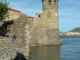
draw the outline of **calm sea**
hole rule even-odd
[[[63,41],[63,44],[60,48],[60,54],[61,60],[80,60],[80,36],[67,36],[65,37],[63,36],[61,37]]]
[[[46,46],[38,47],[34,47],[30,48],[30,60],[80,60],[80,36],[62,36],[60,37],[63,41],[63,44],[60,46]]]

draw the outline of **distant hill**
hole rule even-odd
[[[77,28],[76,28],[72,30],[68,31],[71,32],[80,32],[80,27],[79,27]]]

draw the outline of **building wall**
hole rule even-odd
[[[9,8],[9,17],[4,20],[11,20],[19,18],[21,16],[28,16],[25,14],[21,13],[21,11],[11,8]]]
[[[29,25],[27,19],[28,21],[27,17],[20,16],[18,19],[14,20],[14,25],[13,23],[11,30],[10,28],[11,32],[10,30],[10,36],[16,36],[16,40],[19,40],[17,41],[22,40],[24,42],[23,47],[25,45],[24,49],[25,48],[24,50],[23,48],[23,52],[25,53],[22,53],[26,56],[29,56]],[[12,32],[13,32],[13,33],[12,34]],[[17,42],[16,41],[16,43],[17,43]]]
[[[17,19],[13,21],[15,22],[11,25],[10,26],[10,32],[9,32],[5,35],[9,35],[9,37],[5,37],[2,39],[0,39],[0,60],[10,60],[10,58],[13,59],[16,55],[16,53],[17,51],[21,53],[26,57],[29,56],[29,26],[27,22],[27,17],[23,17],[21,16]],[[17,38],[14,39],[11,37],[15,36]]]
[[[10,8],[9,13],[9,17],[4,20],[11,20],[19,18],[19,17],[21,14],[22,13],[14,10],[16,9],[10,10],[13,8]]]
[[[29,41],[31,41],[30,45],[32,46],[41,45],[39,46],[44,45],[60,45],[61,43],[59,36],[59,29],[58,16],[58,1],[56,0],[51,0],[51,2],[48,1],[50,0],[45,0],[41,1],[43,2],[43,13],[37,13],[35,19],[34,17],[34,22],[33,27],[34,29],[32,33],[31,34],[31,40]]]
[[[42,0],[43,11],[48,10],[52,9],[50,10],[56,10],[58,7],[57,3],[58,5],[58,0]]]
[[[7,19],[11,20],[19,18],[19,17],[21,13],[13,11],[9,11],[9,18]]]

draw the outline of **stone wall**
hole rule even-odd
[[[25,48],[25,45],[23,41],[19,40],[20,41],[14,40],[16,41],[8,40],[0,40],[0,60],[10,60],[11,57],[11,59],[15,57],[17,51],[21,52],[19,53],[25,53],[27,51],[24,52]],[[23,44],[24,44],[24,45],[23,46]]]
[[[53,10],[57,10],[58,7],[57,6],[59,0],[42,0],[43,11],[49,10],[49,9]]]
[[[30,35],[31,35],[30,44],[30,46],[35,46],[48,45],[60,45],[61,43],[60,39],[59,38],[59,31],[58,20],[58,16],[56,16],[54,15],[54,11],[50,10],[51,11],[45,11],[45,12],[40,14],[40,13],[36,15],[36,17],[34,19],[33,29]],[[53,14],[50,16],[51,15],[48,16],[49,13],[47,12],[52,12],[49,14]]]
[[[21,16],[17,19],[15,19],[13,24],[8,26],[9,30],[7,34],[5,35],[9,35],[9,38],[8,39],[4,38],[6,39],[0,39],[0,60],[9,60],[10,58],[14,58],[17,51],[18,51],[24,55],[25,55],[25,57],[29,56],[29,47],[32,46],[51,45],[60,45],[61,42],[59,36],[59,30],[58,15],[58,0],[52,0],[50,1],[46,0],[42,0],[43,2],[43,13],[39,13],[35,15],[37,16],[35,18],[26,16]]]
[[[58,0],[42,0],[43,4],[43,13],[37,13],[35,18],[32,20],[34,20],[33,24],[34,22],[33,27],[33,29],[30,35],[31,35],[30,44],[31,46],[35,46],[40,45],[38,46],[45,45],[60,45],[61,43],[61,41],[59,37],[59,25],[58,21],[59,23],[58,18]]]
[[[4,39],[0,39],[0,60],[9,60],[15,57],[17,51],[21,53],[26,57],[29,56],[29,26],[27,21],[27,17],[21,17],[23,16],[19,17],[18,19],[14,20],[14,21],[13,25],[10,25],[10,32],[9,32],[5,35],[9,35],[9,37],[7,38],[5,37]],[[11,38],[15,36],[15,39]]]

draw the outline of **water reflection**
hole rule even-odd
[[[31,47],[30,50],[30,60],[60,60],[60,46],[43,46],[39,47]]]

